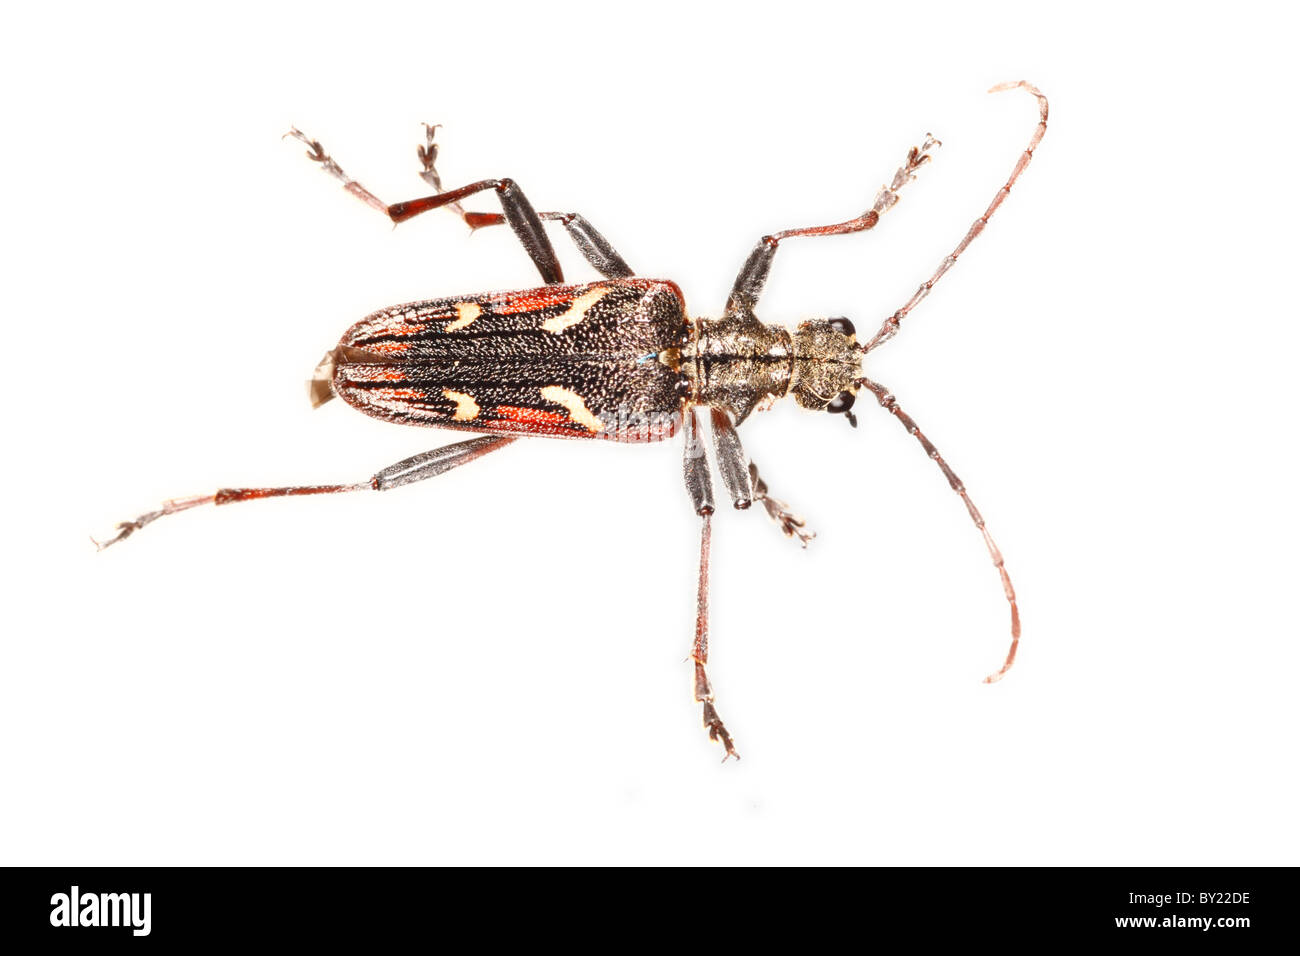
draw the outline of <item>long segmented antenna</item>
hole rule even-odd
[[[987,529],[984,520],[968,494],[963,483],[943,458],[936,447],[921,431],[913,419],[900,408],[895,398],[887,388],[864,377],[857,380],[857,384],[870,390],[875,394],[881,406],[896,417],[906,430],[918,440],[928,455],[943,472],[951,487],[962,499],[974,524],[981,533],[994,565],[999,573],[1005,596],[1009,604],[1011,616],[1010,628],[1012,640],[1005,662],[997,672],[985,678],[984,683],[998,682],[1012,666],[1017,652],[1021,629],[1019,612],[1014,589],[1001,553]]]
[[[953,265],[975,238],[980,235],[1029,163],[1035,150],[1045,134],[1048,116],[1048,100],[1036,87],[1023,80],[999,84],[987,91],[991,93],[1023,88],[1039,100],[1040,120],[1026,148],[1019,158],[1006,184],[999,190],[986,210],[973,224],[951,254],[944,259],[931,277],[923,283],[908,301],[885,321],[873,338],[859,349],[864,355],[883,344],[896,334],[902,320],[928,295],[935,284]]]

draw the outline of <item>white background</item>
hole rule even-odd
[[[1295,74],[1280,6],[1095,5],[1066,14],[1041,4],[671,4],[638,15],[616,4],[227,5],[209,16],[167,7],[33,7],[8,18],[3,53],[5,424],[4,630],[0,666],[0,862],[37,864],[408,863],[1296,864],[1295,378]],[[1019,664],[1000,686],[980,684],[1006,651],[1006,611],[993,570],[960,502],[902,428],[863,398],[860,429],[783,404],[741,429],[768,480],[821,534],[803,553],[756,514],[721,513],[715,523],[713,680],[744,760],[720,766],[689,693],[697,527],[680,482],[679,448],[532,441],[430,483],[394,492],[209,508],[166,519],[101,555],[87,538],[172,497],[237,485],[349,481],[456,436],[384,425],[335,402],[313,413],[303,383],[347,324],[386,303],[537,283],[514,238],[432,214],[393,230],[279,138],[292,123],[319,137],[347,169],[390,202],[424,194],[414,154],[421,121],[440,121],[446,185],[511,175],[539,208],[582,211],[642,274],[675,278],[696,314],[717,315],[741,261],[762,233],[856,216],[928,129],[946,144],[874,233],[784,244],[760,312],[769,322],[845,313],[870,330],[926,278],[1002,184],[1038,119],[1031,97],[982,91],[1020,77],[1039,84],[1053,104],[1047,139],[1000,214],[868,370],[891,387],[965,480],[1003,549],[1022,600],[1025,632]],[[560,235],[556,243],[572,279],[592,275]]]

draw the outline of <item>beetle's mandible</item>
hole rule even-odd
[[[865,389],[915,437],[960,497],[988,549],[1009,605],[1011,642],[1003,665],[985,681],[999,681],[1015,660],[1021,630],[1016,597],[1001,555],[960,479],[888,389],[862,374],[864,357],[886,341],[985,227],[1026,167],[1046,131],[1048,101],[1035,87],[1023,81],[996,85],[990,92],[1021,88],[1036,98],[1040,120],[1006,182],[963,238],[915,293],[862,342],[847,318],[809,319],[793,330],[759,321],[755,310],[777,251],[784,239],[863,232],[876,226],[939,143],[927,135],[862,215],[838,224],[787,230],[761,238],[738,273],[721,319],[691,318],[675,283],[638,277],[604,237],[577,213],[536,212],[513,180],[485,180],[444,192],[436,167],[435,127],[426,126],[419,173],[435,194],[390,206],[347,175],[317,142],[295,129],[288,134],[309,146],[308,157],[344,184],[345,190],[397,223],[434,209],[449,208],[473,228],[505,224],[515,232],[546,284],[538,288],[419,301],[379,310],[352,326],[318,366],[310,393],[315,405],[337,396],[367,414],[396,423],[457,429],[482,434],[405,459],[358,483],[277,487],[246,487],[166,501],[160,508],[120,524],[101,549],[122,540],[159,517],[207,504],[221,505],[270,497],[387,490],[440,475],[505,447],[521,437],[543,436],[628,442],[656,441],[684,434],[684,482],[701,524],[696,630],[692,650],[694,694],[710,737],[725,747],[725,758],[739,755],[716,709],[708,676],[708,568],[714,495],[699,418],[708,417],[716,466],[733,507],[744,510],[757,501],[784,533],[806,545],[813,535],[785,503],[773,497],[740,443],[736,429],[752,412],[788,395],[806,409],[842,414],[854,425],[854,399]],[[559,222],[602,280],[567,285],[544,225],[545,221]],[[465,211],[460,202],[480,192],[496,193],[502,213]]]

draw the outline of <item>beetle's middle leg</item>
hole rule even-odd
[[[538,214],[542,220],[561,222],[583,256],[605,278],[622,278],[632,276],[634,272],[607,240],[580,214],[547,211]],[[502,214],[492,213],[464,212],[463,219],[474,229],[501,224],[506,221]]]
[[[482,436],[449,445],[408,458],[378,471],[366,481],[352,484],[249,488],[227,488],[208,495],[199,495],[166,501],[161,508],[117,525],[116,534],[104,542],[94,541],[98,548],[102,550],[124,539],[158,518],[207,504],[222,505],[273,497],[330,494],[366,490],[385,491],[437,476],[475,460],[514,441],[514,436]]]
[[[702,705],[704,726],[712,740],[721,742],[726,750],[724,761],[729,757],[739,758],[732,740],[713,704],[713,693],[706,671],[708,656],[708,573],[711,536],[711,517],[715,509],[708,462],[700,436],[698,418],[692,407],[684,415],[685,443],[683,465],[685,483],[695,509],[702,521],[699,572],[697,590],[697,613],[695,635],[691,656],[694,666],[694,698]]]

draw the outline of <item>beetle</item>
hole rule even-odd
[[[286,134],[308,145],[308,155],[350,193],[397,224],[434,209],[450,209],[474,229],[503,224],[512,228],[546,284],[536,288],[422,300],[378,310],[352,326],[318,366],[310,388],[314,406],[338,396],[354,408],[384,421],[481,433],[406,459],[352,484],[233,488],[164,502],[160,508],[118,525],[114,536],[96,544],[102,551],[160,517],[207,504],[222,505],[271,497],[389,490],[444,474],[503,448],[522,437],[553,437],[630,443],[660,441],[684,433],[683,473],[688,494],[701,523],[696,624],[691,653],[694,695],[710,738],[738,759],[733,739],[717,712],[708,675],[708,573],[714,494],[700,421],[707,414],[718,475],[735,509],[758,503],[785,534],[806,546],[813,535],[788,505],[773,496],[743,450],[736,429],[752,414],[789,395],[804,409],[844,415],[853,426],[855,398],[865,389],[913,435],[959,495],[988,549],[1009,606],[1011,642],[1003,666],[984,681],[1000,681],[1015,661],[1021,630],[1017,599],[1003,559],[963,483],[886,387],[861,374],[864,357],[894,336],[902,323],[985,227],[1025,169],[1046,131],[1048,100],[1034,85],[1021,81],[996,85],[989,92],[1021,89],[1036,97],[1040,119],[1006,182],[953,250],[915,293],[863,342],[847,317],[804,320],[794,331],[758,319],[756,307],[780,244],[787,239],[855,233],[874,228],[940,143],[930,136],[912,150],[867,211],[843,223],[781,231],[761,238],[741,268],[720,319],[691,318],[676,283],[638,276],[598,231],[578,213],[536,212],[513,179],[491,179],[444,191],[436,166],[435,126],[426,126],[420,173],[433,195],[388,205],[346,174],[321,145],[295,128]],[[559,222],[601,280],[567,285],[543,223]],[[468,212],[461,201],[486,191],[497,195],[501,213]]]

